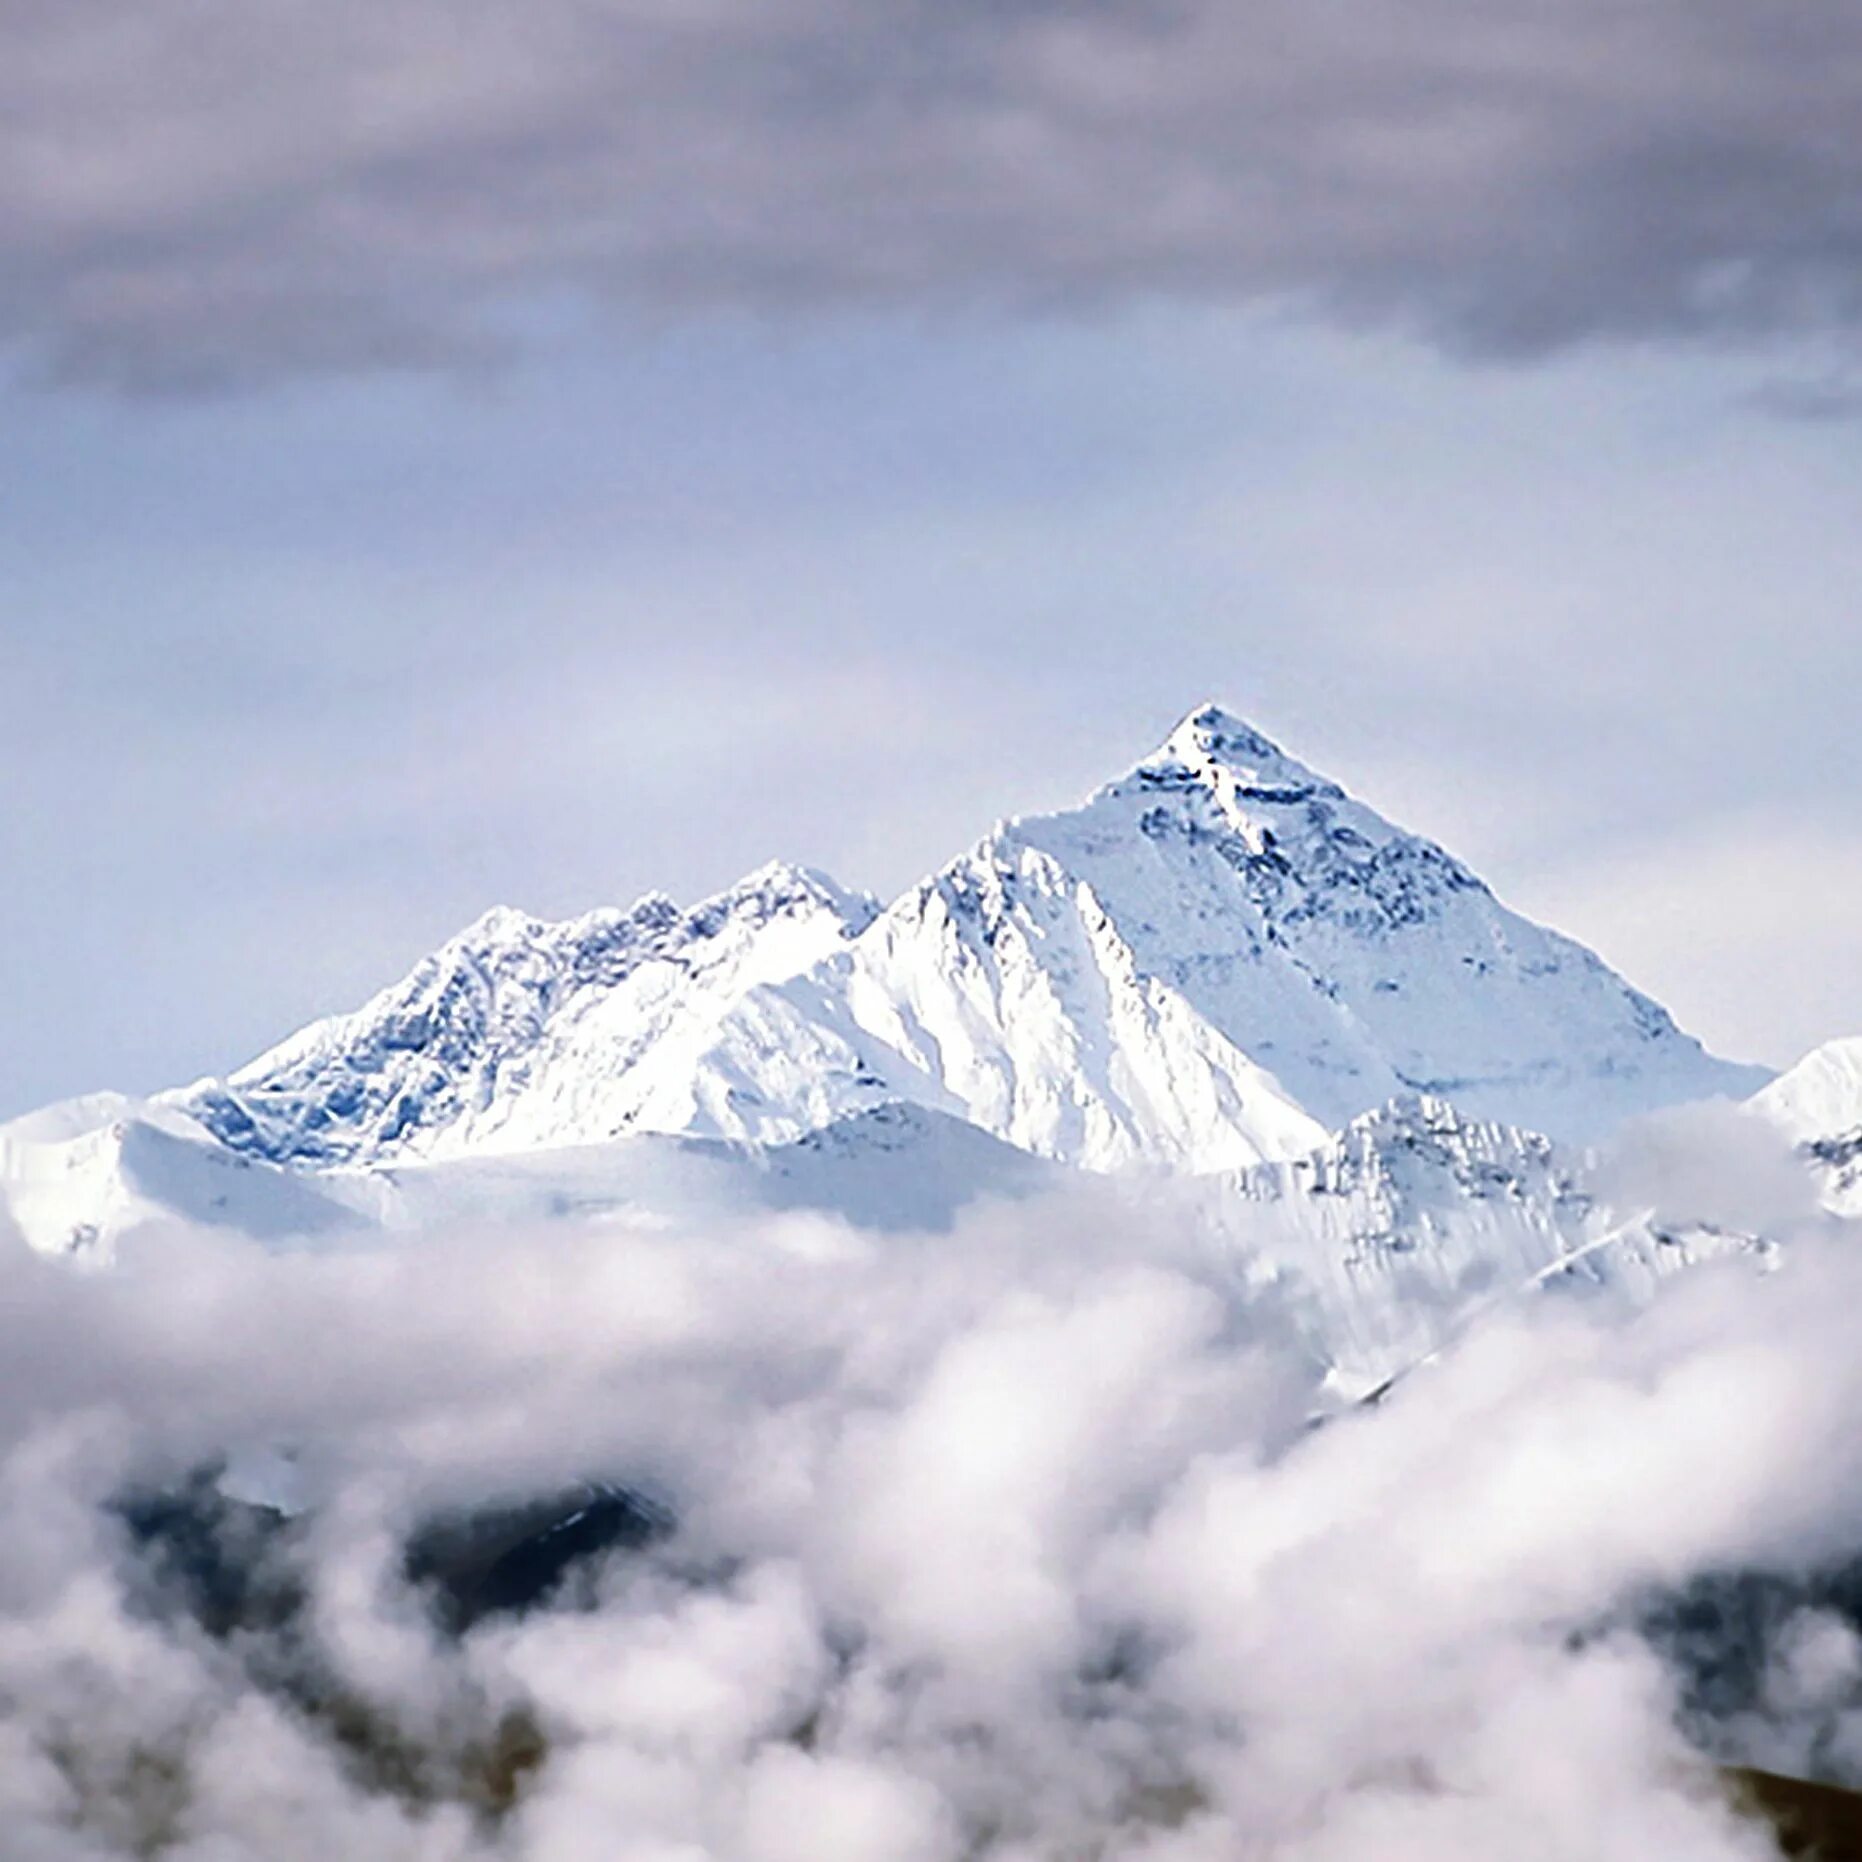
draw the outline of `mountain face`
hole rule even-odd
[[[1751,1107],[1781,1130],[1817,1172],[1827,1206],[1839,1214],[1862,1215],[1862,1036],[1834,1041],[1819,1047],[1754,1097]]]
[[[265,1161],[317,1167],[597,1142],[631,1130],[676,1131],[708,1125],[704,1076],[695,1065],[730,1006],[750,989],[811,965],[872,923],[878,904],[806,869],[772,864],[688,912],[655,894],[626,910],[601,910],[564,923],[544,923],[503,907],[491,912],[357,1012],[313,1024],[222,1082],[208,1082],[175,1096],[180,1105],[228,1148]]]
[[[1154,755],[1073,811],[1012,821],[903,897],[827,965],[745,999],[726,1024],[731,1063],[744,1089],[719,1098],[740,1136],[771,1135],[821,1115],[820,1103],[798,1106],[783,1072],[764,1073],[757,1052],[812,1053],[816,1078],[943,1104],[1014,1144],[1092,1169],[1146,1163],[1206,1171],[1299,1154],[1344,1122],[1406,1091],[1449,1098],[1471,1113],[1582,1140],[1631,1114],[1678,1101],[1753,1091],[1768,1075],[1714,1059],[1585,948],[1520,918],[1439,846],[1399,830],[1217,708],[1195,712]]]
[[[658,1130],[777,1145],[890,1101],[922,1104],[1048,1159],[1098,1170],[1136,1165],[1209,1172],[1305,1154],[1348,1120],[1406,1092],[1445,1098],[1476,1115],[1581,1140],[1635,1111],[1758,1087],[1766,1075],[1715,1059],[1582,946],[1520,918],[1440,847],[1396,828],[1226,713],[1209,706],[1191,715],[1156,753],[1072,811],[1010,821],[884,911],[817,874],[772,867],[687,915],[660,898],[556,926],[495,912],[357,1013],[315,1025],[231,1077],[177,1095],[180,1106],[235,1151],[304,1168],[517,1151]]]
[[[1445,1100],[1408,1094],[1350,1122],[1305,1156],[1196,1180],[1201,1216],[1253,1294],[1280,1301],[1341,1395],[1362,1395],[1424,1359],[1486,1310],[1524,1293],[1617,1297],[1640,1305],[1669,1275],[1708,1261],[1738,1256],[1766,1266],[1774,1250],[1761,1238],[1690,1225],[1670,1226],[1648,1211],[1612,1209],[1594,1191],[1589,1155],[1529,1131],[1470,1117]]]

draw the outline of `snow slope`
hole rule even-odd
[[[720,1139],[646,1133],[569,1149],[467,1157],[343,1174],[336,1193],[382,1228],[393,1230],[617,1219],[650,1225],[795,1210],[837,1216],[863,1228],[885,1232],[935,1232],[948,1229],[960,1211],[983,1198],[1022,1198],[1050,1185],[1060,1172],[958,1120],[913,1105],[895,1104],[871,1108],[786,1145],[766,1147]]]
[[[688,912],[655,894],[626,910],[599,910],[565,923],[543,923],[507,908],[495,909],[358,1011],[315,1023],[221,1082],[205,1081],[173,1098],[227,1146],[256,1158],[310,1167],[563,1146],[599,1141],[630,1130],[677,1131],[705,1126],[707,1078],[691,1064],[733,1002],[754,987],[811,965],[871,922],[878,905],[807,869],[772,864]]]
[[[1752,1098],[1751,1107],[1785,1133],[1819,1172],[1826,1204],[1837,1213],[1862,1216],[1862,1036],[1832,1041],[1815,1050]]]
[[[103,1093],[64,1103],[0,1127],[0,1211],[32,1246],[47,1253],[108,1262],[120,1238],[143,1227],[183,1219],[206,1226],[223,1227],[260,1241],[300,1240],[352,1225],[354,1217],[324,1181],[241,1155],[219,1142],[205,1128],[172,1106]]]
[[[126,1242],[181,1223],[227,1230],[267,1246],[295,1246],[416,1230],[526,1228],[567,1220],[659,1225],[799,1210],[837,1216],[870,1230],[932,1232],[948,1229],[961,1210],[984,1198],[1017,1199],[1049,1186],[1064,1172],[961,1121],[910,1104],[880,1106],[778,1147],[646,1132],[598,1144],[367,1167],[289,1168],[232,1150],[171,1106],[107,1095],[69,1103],[0,1128],[0,1214],[40,1252],[108,1266]]]
[[[979,1202],[1072,1190],[1047,1216],[1059,1236],[1091,1208],[1142,1233],[1164,1224],[1201,1237],[1249,1301],[1281,1309],[1342,1400],[1354,1400],[1418,1363],[1493,1307],[1551,1289],[1646,1300],[1669,1273],[1730,1254],[1767,1260],[1768,1245],[1751,1237],[1664,1229],[1644,1212],[1604,1208],[1588,1184],[1588,1158],[1529,1132],[1467,1117],[1446,1101],[1411,1095],[1362,1116],[1300,1157],[1202,1177],[1086,1174],[1046,1162],[947,1115],[903,1102],[877,1106],[779,1146],[665,1134],[635,1134],[596,1145],[303,1172],[233,1152],[170,1107],[110,1098],[76,1103],[0,1129],[0,1208],[38,1249],[103,1267],[126,1246],[178,1223],[224,1228],[271,1247],[363,1242],[411,1232],[538,1230],[556,1222],[615,1223],[618,1240],[630,1229],[808,1211],[842,1218],[871,1231],[938,1233]]]

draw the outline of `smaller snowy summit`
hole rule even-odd
[[[1862,1215],[1862,1037],[1850,1037],[1823,1044],[1775,1080],[1752,1100],[1753,1109],[1782,1131],[1819,1173],[1827,1203],[1840,1213]]]
[[[495,908],[358,1010],[314,1023],[221,1082],[204,1082],[179,1096],[193,1116],[230,1148],[275,1162],[312,1167],[543,1148],[600,1141],[633,1130],[683,1130],[702,1121],[693,1058],[708,1046],[728,1008],[748,990],[808,967],[871,924],[879,905],[809,869],[773,863],[687,911],[660,894],[557,924],[507,908]]]

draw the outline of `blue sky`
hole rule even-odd
[[[0,298],[0,860],[0,1114],[104,1084],[139,1090],[230,1067],[309,1016],[354,1002],[494,901],[561,915],[657,887],[690,899],[779,854],[887,892],[958,850],[1000,814],[1062,804],[1130,763],[1196,701],[1217,696],[1400,820],[1443,839],[1517,904],[1586,938],[1723,1050],[1776,1061],[1862,1023],[1854,695],[1862,683],[1849,209],[1846,81],[1813,9],[1758,57],[1737,7],[1572,8],[1573,33],[1497,4],[1485,40],[1286,41],[1284,125],[1234,128],[1262,54],[1218,8],[952,9],[867,43],[848,8],[795,0],[764,13],[721,0],[673,51],[653,8],[553,0],[513,65],[490,7],[444,57],[427,0],[394,0],[395,41],[338,21],[312,49],[310,12],[268,0],[229,38],[192,39],[180,0],[109,29],[8,0],[46,57],[1,76],[0,256],[13,262]],[[588,44],[624,16],[647,66],[588,67]],[[652,68],[650,149],[611,107]]]

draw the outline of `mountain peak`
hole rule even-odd
[[[1316,796],[1340,798],[1343,790],[1290,755],[1262,731],[1213,700],[1190,711],[1152,754],[1144,759],[1124,782],[1112,786],[1120,791],[1135,781],[1140,786],[1179,786],[1185,777],[1225,799],[1295,800]]]
[[[1166,740],[1165,749],[1175,749],[1190,745],[1206,750],[1225,744],[1245,745],[1274,756],[1283,754],[1275,744],[1246,720],[1217,701],[1211,700],[1196,706],[1182,718]]]
[[[1480,879],[1441,847],[1381,816],[1222,705],[1194,708],[1154,753],[1075,809],[1019,819],[938,878],[953,936],[977,943],[977,964],[923,952],[889,970],[886,987],[911,996],[916,1023],[928,1025],[921,977],[940,964],[1001,983],[995,1011],[1004,1052],[1020,1053],[1037,989],[1005,971],[1005,952],[1052,971],[1042,988],[1068,1024],[1044,1038],[1060,1057],[1118,1052],[1125,1072],[1102,1082],[1112,1097],[1074,1121],[1086,1135],[1048,1133],[1083,1090],[1063,1065],[1028,1088],[1002,1129],[1015,1141],[1058,1155],[1117,1163],[1129,1132],[1136,1155],[1187,1147],[1198,1168],[1226,1168],[1251,1144],[1259,1155],[1282,1152],[1291,1129],[1338,1126],[1403,1091],[1429,1093],[1472,1115],[1582,1140],[1628,1113],[1679,1100],[1753,1089],[1763,1076],[1713,1059],[1588,950],[1507,910]],[[1133,1043],[1170,1044],[1141,1105],[1128,1094]],[[989,1106],[1007,1066],[977,1067],[977,1102]],[[1213,1107],[1192,1132],[1179,1117],[1189,1097]],[[943,1037],[916,1062],[949,1073]],[[973,1041],[976,1003],[962,997],[962,1038]],[[1131,1023],[1107,1041],[1104,1004]]]
[[[1800,1153],[1813,1161],[1822,1179],[1825,1205],[1838,1214],[1862,1215],[1862,1037],[1849,1037],[1826,1042],[1751,1099],[1751,1108],[1775,1125]]]
[[[374,1161],[389,1152],[429,1157],[452,1149],[592,1141],[628,1127],[642,1114],[630,1094],[633,1070],[660,1037],[699,1038],[746,991],[796,974],[838,949],[873,922],[878,903],[811,868],[773,862],[686,911],[657,891],[626,908],[602,907],[576,918],[550,922],[509,907],[494,908],[356,1011],[313,1023],[222,1081],[201,1081],[176,1100],[228,1147],[273,1161],[316,1166]]]
[[[1751,1103],[1756,1110],[1801,1143],[1813,1143],[1849,1133],[1862,1133],[1862,1036],[1834,1039],[1813,1050],[1756,1095]]]

